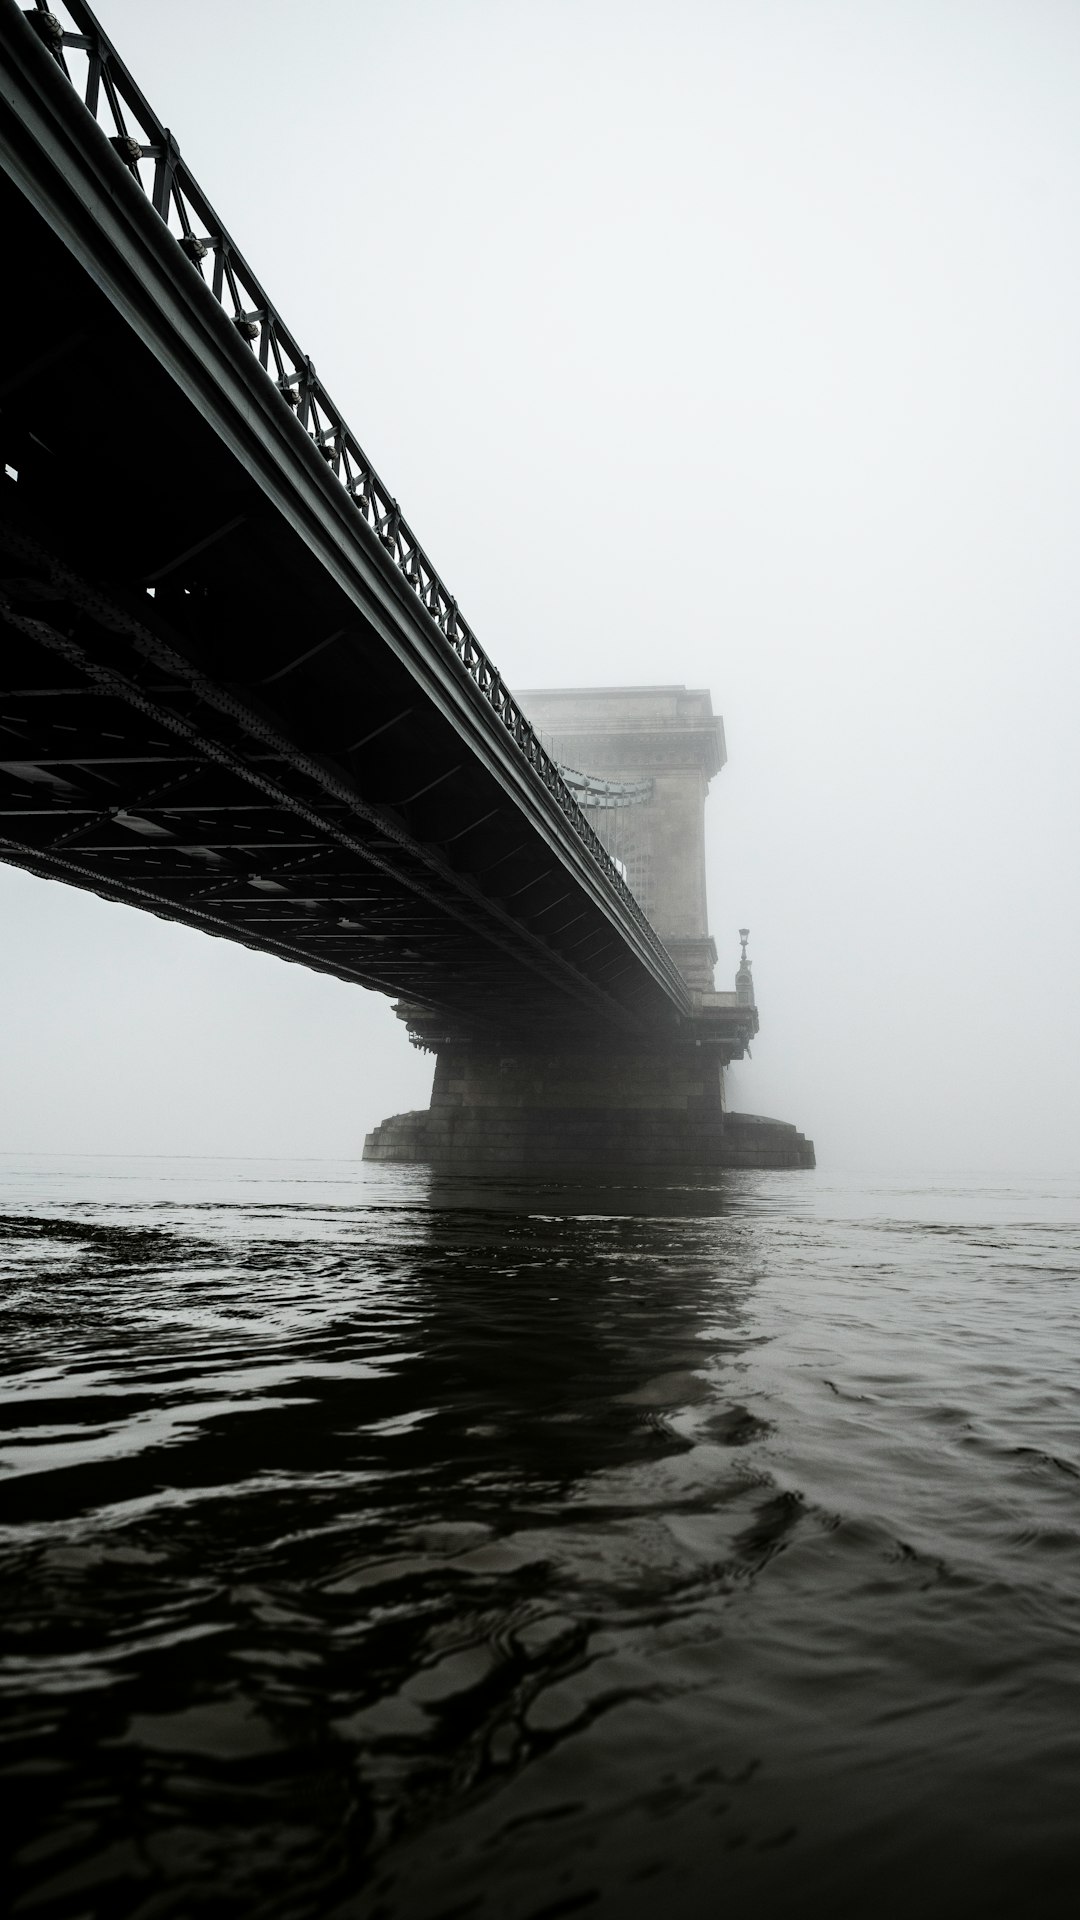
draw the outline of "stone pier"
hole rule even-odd
[[[669,950],[689,987],[693,1012],[659,1034],[632,1039],[605,1034],[470,1034],[407,1005],[398,1009],[415,1043],[436,1052],[437,1060],[430,1109],[390,1117],[366,1138],[365,1160],[422,1163],[460,1173],[565,1174],[596,1172],[671,1179],[732,1167],[801,1168],[814,1166],[813,1146],[791,1124],[726,1110],[723,1069],[746,1052],[759,1023],[745,952],[733,991],[715,991],[716,949],[707,924],[704,810],[709,783],[726,762],[723,723],[712,712],[709,692],[677,687],[536,690],[517,696],[548,750],[565,770],[587,816]]]
[[[430,1108],[389,1117],[366,1138],[364,1160],[425,1163],[447,1171],[527,1174],[623,1173],[643,1179],[694,1176],[728,1167],[793,1168],[814,1166],[813,1147],[791,1124],[725,1110],[721,1075],[728,1045],[688,1038],[680,1044],[660,1043],[654,1049],[575,1045],[572,1050],[460,1040],[439,1047]]]

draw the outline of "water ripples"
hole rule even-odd
[[[1080,1460],[1072,1408],[1080,1234],[1075,1190],[1064,1186],[829,1186],[797,1175],[737,1175],[719,1190],[665,1195],[467,1190],[385,1170],[256,1168],[235,1169],[15,1170],[0,1227],[6,1365],[0,1395],[0,1542],[5,1586],[3,1767],[16,1911],[48,1919],[206,1914],[531,1919],[563,1913],[713,1915],[725,1899],[751,1899],[762,1913],[1059,1914],[1080,1866],[1074,1811],[1080,1765]]]

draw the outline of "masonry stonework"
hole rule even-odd
[[[709,783],[727,761],[722,718],[713,715],[709,691],[666,687],[528,690],[517,697],[554,758],[562,765],[629,784],[651,779],[652,796],[642,804],[586,812],[611,854],[625,866],[628,882],[692,989],[712,991],[716,949],[708,928],[705,857],[704,810]]]
[[[430,1108],[386,1119],[365,1141],[365,1160],[422,1162],[447,1171],[520,1175],[589,1172],[667,1179],[733,1167],[794,1168],[814,1166],[813,1146],[788,1123],[725,1111],[724,1068],[743,1054],[757,1026],[751,975],[744,956],[734,992],[715,991],[716,950],[707,924],[704,813],[708,785],[727,760],[723,729],[707,691],[666,686],[529,691],[517,697],[550,754],[578,778],[582,808],[670,952],[691,991],[693,1016],[661,1034],[635,1039],[603,1035],[534,1039],[518,1031],[501,1035],[452,1032],[408,1006],[399,1008],[416,1042],[438,1053]]]

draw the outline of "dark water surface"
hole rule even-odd
[[[1077,1412],[1080,1185],[1074,1182],[840,1183],[823,1174],[736,1175],[711,1192],[462,1189],[410,1171],[318,1163],[75,1160],[49,1164],[0,1159],[4,1350],[2,1387],[3,1805],[12,1911],[34,1916],[531,1916],[1072,1914],[1080,1903],[1080,1431]]]

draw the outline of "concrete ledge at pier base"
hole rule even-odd
[[[811,1169],[817,1167],[814,1144],[799,1132],[793,1124],[767,1117],[728,1111],[724,1117],[725,1145],[725,1165],[750,1168],[767,1167],[789,1167]]]
[[[425,1164],[443,1172],[512,1174],[517,1177],[589,1172],[674,1176],[726,1169],[802,1169],[815,1167],[814,1146],[789,1123],[758,1116],[712,1111],[699,1114],[677,1113],[669,1109],[597,1110],[486,1106],[479,1109],[443,1107],[391,1116],[366,1137],[362,1158],[371,1162]]]

